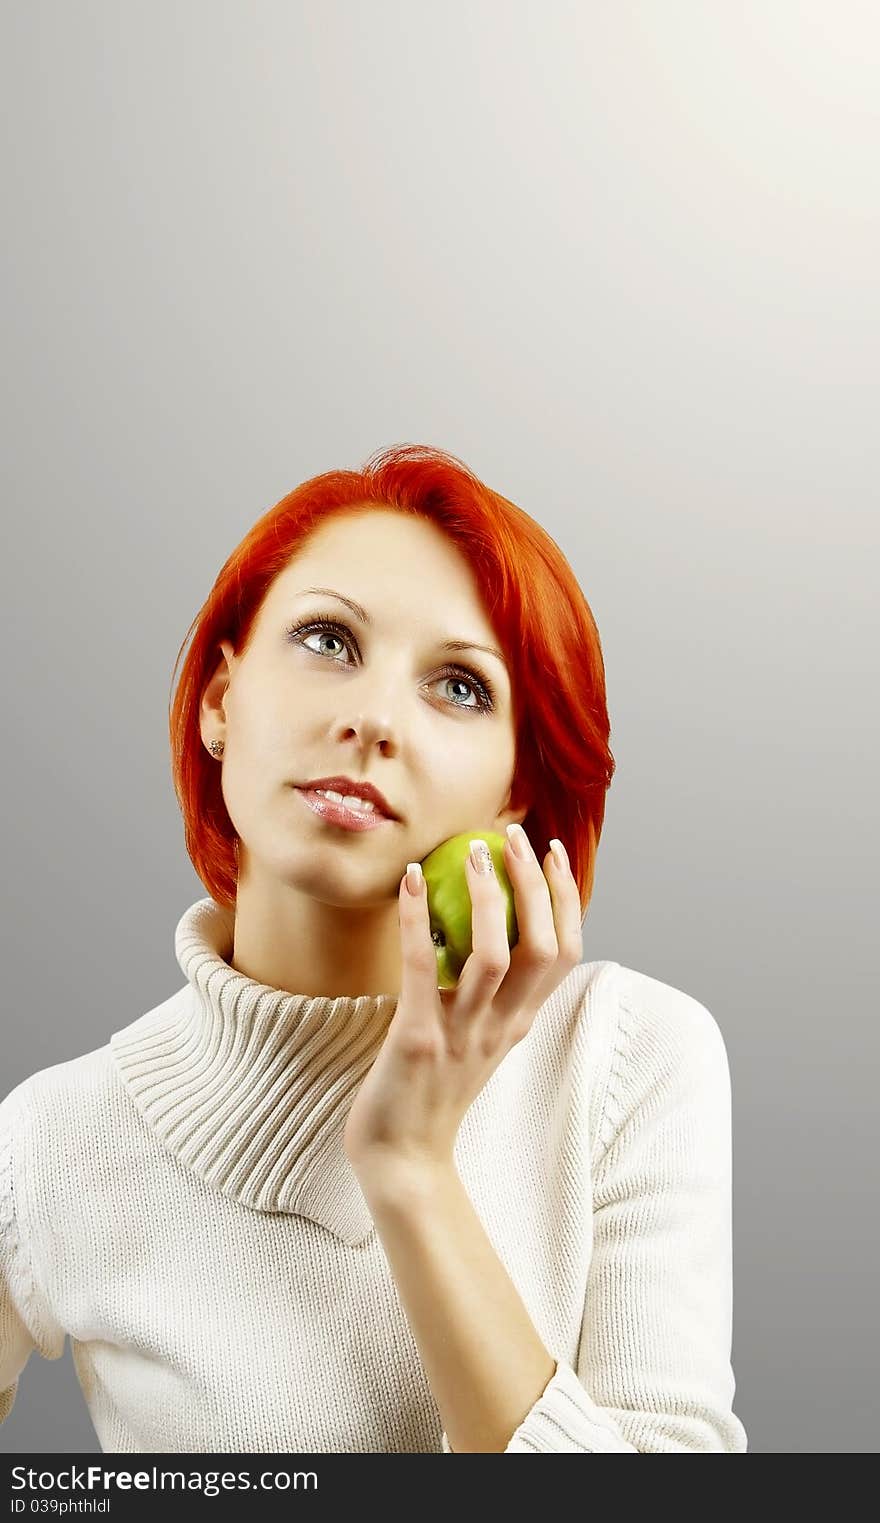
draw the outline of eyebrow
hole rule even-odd
[[[362,606],[355,601],[329,588],[315,587],[304,589],[296,596],[321,595],[333,597],[344,604],[366,625],[370,626],[373,622],[372,618]],[[506,670],[505,658],[499,650],[493,647],[459,639],[449,639],[441,643],[440,648],[449,651],[479,650],[497,659]]]

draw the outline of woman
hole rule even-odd
[[[361,471],[329,472],[299,486],[260,519],[222,568],[198,619],[170,712],[174,780],[190,859],[209,893],[181,916],[174,945],[186,984],[94,1052],[30,1076],[0,1104],[0,1417],[7,1415],[31,1349],[57,1359],[67,1334],[101,1447],[112,1452],[745,1452],[747,1435],[733,1411],[730,1084],[724,1041],[712,1014],[687,994],[612,961],[583,962],[581,939],[613,764],[600,641],[590,610],[560,549],[532,519],[445,452],[408,445],[378,453]],[[474,948],[455,989],[441,991],[420,864],[441,841],[473,832],[501,832],[520,934],[508,947],[501,883],[468,862]]]

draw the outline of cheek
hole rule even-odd
[[[507,786],[508,776],[496,758],[488,757],[484,748],[472,745],[446,746],[441,763],[433,769],[428,790],[431,800],[445,820],[461,818],[463,809],[466,815],[476,810],[484,812],[487,807],[496,805],[499,794]]]
[[[277,689],[262,694],[258,691],[249,692],[243,700],[239,697],[234,714],[235,729],[243,749],[253,755],[263,757],[269,767],[276,754],[291,761],[294,739],[300,724],[300,709],[293,698],[280,694]]]

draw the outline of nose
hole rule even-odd
[[[394,723],[385,714],[361,712],[349,721],[339,719],[336,723],[336,738],[343,743],[357,740],[362,750],[367,753],[377,748],[382,755],[396,755],[398,744]]]

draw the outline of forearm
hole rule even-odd
[[[380,1181],[360,1180],[379,1234],[451,1447],[454,1452],[503,1452],[517,1427],[541,1395],[556,1370],[556,1361],[544,1346],[521,1299],[491,1243],[454,1166],[400,1178],[386,1176]]]

